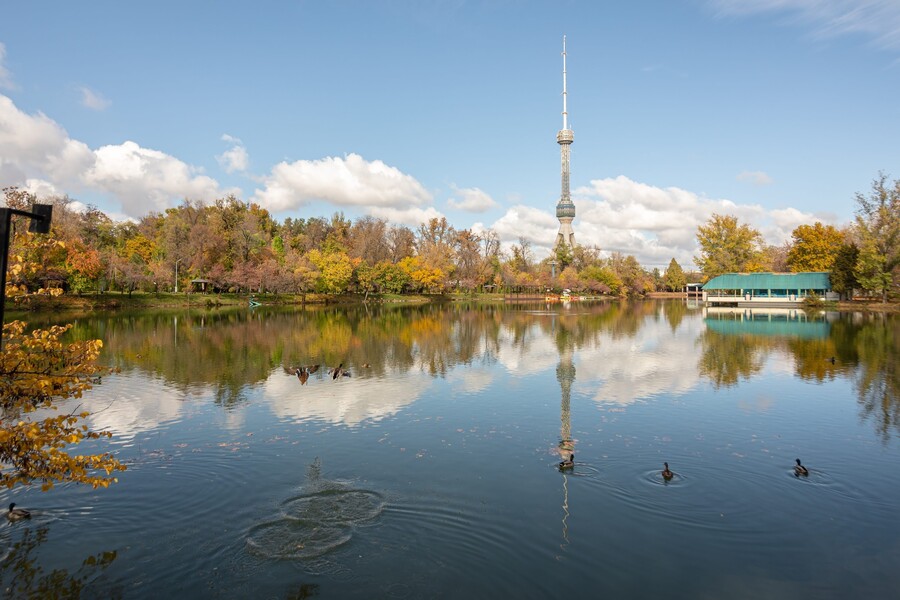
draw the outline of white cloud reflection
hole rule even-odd
[[[306,385],[301,385],[296,377],[286,375],[279,369],[262,385],[262,393],[274,414],[280,418],[300,421],[320,420],[336,424],[355,426],[367,421],[376,421],[393,415],[414,402],[431,387],[431,379],[413,373],[409,376],[397,375],[390,378],[376,377],[351,377],[338,381],[312,376]]]

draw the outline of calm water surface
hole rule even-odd
[[[107,491],[64,485],[49,493],[19,488],[0,498],[31,508],[35,518],[0,528],[4,588],[10,596],[43,595],[50,589],[79,589],[88,597],[420,598],[424,597],[619,598],[895,598],[900,588],[900,524],[895,513],[900,490],[900,318],[885,315],[715,312],[677,302],[558,306],[442,306],[299,310],[250,309],[77,317],[73,337],[104,339],[104,363],[121,368],[77,402],[94,413],[90,423],[115,435],[103,444],[129,466]],[[285,368],[322,364],[304,383]],[[560,472],[556,465],[571,449],[576,455],[574,471]],[[808,477],[795,478],[792,467],[797,456],[811,469]],[[352,376],[335,379],[326,371],[341,362]],[[659,474],[665,460],[676,474],[668,483]]]

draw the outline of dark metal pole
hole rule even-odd
[[[8,255],[10,231],[12,213],[9,208],[0,208],[0,351],[2,351],[2,330],[4,319],[6,288],[6,282],[8,262]]]
[[[14,214],[28,217],[32,219],[30,231],[37,233],[49,233],[52,216],[52,205],[34,203],[32,208],[33,212],[29,212],[8,208],[0,208],[0,351],[2,351],[2,329],[4,322],[5,311],[6,281],[8,262],[8,254],[11,230],[11,219]]]

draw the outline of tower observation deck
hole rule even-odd
[[[556,215],[560,223],[559,231],[554,246],[555,252],[560,244],[566,244],[570,249],[575,247],[575,240],[572,222],[575,217],[575,207],[570,196],[570,146],[574,140],[574,132],[568,127],[567,114],[566,53],[566,39],[564,35],[563,42],[563,113],[563,127],[557,134],[557,142],[560,146],[561,154],[561,195],[556,207]]]

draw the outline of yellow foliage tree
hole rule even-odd
[[[103,342],[99,340],[80,341],[66,344],[59,339],[71,326],[53,326],[46,330],[26,331],[26,324],[19,320],[3,325],[0,353],[0,484],[8,488],[40,482],[43,490],[49,490],[57,482],[73,482],[105,487],[116,480],[112,472],[125,470],[125,466],[108,453],[89,455],[70,454],[66,449],[83,441],[109,437],[111,433],[91,431],[83,422],[90,413],[49,414],[59,409],[54,404],[57,399],[77,398],[92,387],[92,379],[109,370],[95,364]],[[16,254],[9,269],[10,275],[25,277],[38,266]],[[3,291],[5,295],[19,299],[28,294],[24,286],[8,285]],[[51,239],[39,243],[56,245]]]
[[[8,488],[40,482],[44,491],[49,490],[57,482],[75,482],[104,488],[117,479],[111,473],[125,470],[125,466],[108,453],[93,455],[77,455],[68,453],[66,449],[86,439],[92,440],[111,436],[109,432],[91,431],[83,422],[89,412],[46,415],[59,409],[53,403],[60,398],[81,397],[82,393],[92,387],[92,379],[107,370],[95,363],[103,343],[99,339],[65,344],[59,338],[71,326],[58,326],[26,333],[24,322],[14,321],[3,326],[3,347],[0,356],[0,471],[0,484]]]

